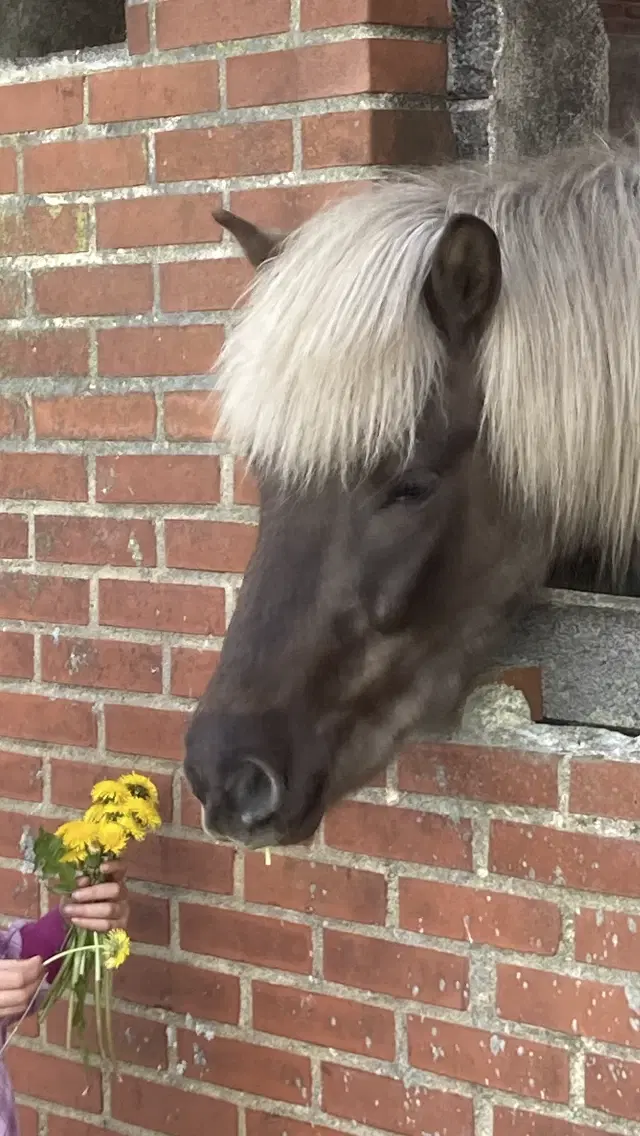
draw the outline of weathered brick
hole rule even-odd
[[[575,917],[575,953],[577,959],[602,966],[627,970],[640,970],[640,953],[639,948],[640,918],[628,913],[598,909],[580,908]]]
[[[29,193],[39,193],[110,188],[145,184],[147,174],[147,163],[144,140],[137,136],[55,142],[46,142],[26,147],[24,154],[24,168],[25,190]]]
[[[253,1027],[262,1032],[384,1060],[393,1060],[395,1055],[395,1021],[393,1012],[350,1000],[262,982],[253,982]]]
[[[330,981],[367,990],[372,990],[398,998],[438,1005],[460,1010],[466,1008],[468,999],[468,961],[463,957],[419,946],[410,946],[392,941],[327,929],[324,934],[324,977]]]
[[[346,920],[364,924],[384,924],[386,915],[386,881],[382,874],[364,870],[274,855],[271,864],[267,866],[262,855],[258,853],[245,857],[245,900],[298,911],[327,918]]]
[[[282,103],[363,93],[394,92],[440,94],[444,92],[446,79],[446,49],[444,44],[398,39],[364,39],[303,47],[282,51],[233,56],[227,62],[227,83],[229,106],[236,107]]]
[[[35,802],[42,800],[42,764],[39,758],[16,752],[0,750],[0,795],[18,800],[27,800]]]
[[[135,896],[132,906],[128,928],[130,935],[134,941],[145,943],[157,946],[168,946],[170,941],[170,917],[169,900],[135,891]]]
[[[499,948],[551,955],[557,953],[562,931],[562,919],[559,907],[550,902],[492,891],[478,890],[437,881],[406,879],[400,879],[400,926],[419,933],[450,938],[471,943],[485,943]]]
[[[25,558],[28,554],[28,525],[27,520],[24,516],[12,513],[0,513],[0,559],[18,559]]]
[[[275,1115],[271,1112],[267,1113],[247,1109],[246,1116],[246,1128],[247,1136],[333,1136],[336,1130],[292,1119],[291,1117],[284,1117]]]
[[[169,439],[177,441],[210,441],[216,438],[218,433],[219,399],[216,392],[209,390],[201,391],[171,392],[164,396],[165,433]]]
[[[127,45],[131,55],[140,55],[148,53],[150,49],[149,4],[147,2],[136,4],[128,4],[125,9],[127,33]]]
[[[333,1116],[405,1136],[412,1136],[417,1132],[441,1132],[451,1136],[471,1136],[473,1129],[473,1106],[470,1099],[456,1093],[433,1090],[424,1086],[407,1086],[400,1080],[330,1063],[322,1063],[322,1104],[324,1111]]]
[[[289,26],[289,0],[264,0],[257,9],[252,0],[220,0],[213,6],[205,0],[164,0],[158,7],[156,19],[158,47],[162,50],[272,34],[287,30]]]
[[[98,367],[101,374],[107,377],[164,376],[201,375],[208,374],[220,350],[224,336],[222,327],[218,325],[204,326],[164,327],[157,328],[137,327],[105,329],[98,332]]]
[[[86,375],[88,370],[88,339],[86,331],[77,329],[58,329],[44,332],[0,332],[0,378],[32,378],[52,376],[56,377],[69,376],[81,377]]]
[[[99,1070],[61,1057],[20,1047],[12,1046],[7,1051],[6,1059],[15,1091],[24,1094],[29,1092],[37,1084],[39,1097],[57,1104],[96,1114],[100,1112],[102,1105],[102,1090]]]
[[[54,254],[86,251],[89,246],[89,214],[87,206],[76,205],[44,206],[28,206],[22,209],[2,203],[0,207],[0,255],[6,256]]]
[[[42,676],[44,681],[104,689],[130,690],[145,693],[162,693],[162,653],[160,647],[113,641],[43,637],[41,648],[42,656]]]
[[[343,166],[394,165],[410,165],[426,161],[433,163],[452,157],[455,146],[450,117],[446,111],[424,110],[391,110],[376,109],[341,112],[315,116],[305,116],[302,120],[303,165],[309,170]]]
[[[246,467],[244,463],[241,459],[237,459],[234,465],[234,502],[241,505],[256,506],[260,505],[260,492],[259,487],[253,475]]]
[[[238,961],[306,975],[311,972],[311,932],[309,927],[275,918],[219,908],[215,909],[187,903],[180,903],[180,941],[182,949],[190,952]]]
[[[30,694],[23,694],[0,690],[0,729],[3,736],[18,739],[63,745],[89,747],[95,746],[97,737],[96,719],[90,703]]]
[[[20,632],[0,631],[0,676],[11,678],[33,678],[34,670],[34,641],[32,635]],[[0,792],[4,790],[4,785],[0,780]]]
[[[157,631],[172,631],[187,634],[222,635],[225,629],[224,594],[222,588],[210,588],[193,585],[168,584],[115,580],[102,580],[99,585],[100,624],[117,627],[144,628]]]
[[[167,1035],[166,1026],[161,1023],[114,1011],[112,1015],[112,1030],[115,1058],[121,1063],[136,1066],[144,1066],[158,1070],[167,1068]],[[47,1017],[46,1030],[47,1042],[62,1047],[66,1046],[67,1018],[67,1006],[63,1003],[58,1003]],[[83,1036],[83,1041],[89,1053],[98,1054],[99,1050],[94,1011],[93,1007],[88,1007],[86,1015],[87,1028]]]
[[[178,696],[189,698],[199,698],[204,692],[216,669],[219,661],[219,652],[196,648],[174,648],[171,653],[171,693]]]
[[[240,983],[237,977],[183,963],[171,963],[164,960],[135,954],[117,974],[115,989],[119,997],[131,1002],[180,1014],[190,1014],[198,1019],[231,1024],[237,1024],[240,1008]]]
[[[574,1124],[567,1120],[545,1114],[528,1112],[519,1107],[512,1109],[499,1106],[494,1109],[494,1136],[603,1136],[603,1129],[579,1124]]]
[[[235,305],[252,280],[253,274],[247,262],[239,259],[217,259],[160,265],[160,295],[161,307],[167,312],[222,310],[230,309]]]
[[[166,560],[168,567],[208,571],[241,573],[245,571],[255,547],[257,536],[257,527],[233,522],[167,520],[165,525]]]
[[[26,405],[21,398],[0,398],[0,437],[16,437],[25,438],[28,434],[28,421]]]
[[[187,724],[187,715],[179,711],[124,705],[107,705],[105,709],[106,748],[114,752],[180,761],[184,755],[184,736]]]
[[[25,274],[2,270],[0,277],[0,318],[16,318],[24,314],[25,300]]]
[[[625,1061],[613,1057],[593,1054],[586,1057],[585,1066],[586,1072],[585,1101],[588,1106],[631,1121],[640,1121],[640,1063]]]
[[[152,438],[155,432],[156,420],[156,403],[151,394],[130,394],[75,397],[63,397],[51,399],[34,399],[34,422],[37,436],[47,438],[125,440]]]
[[[636,897],[640,896],[640,843],[629,840],[602,837],[587,833],[574,833],[550,828],[499,821],[493,821],[491,830],[490,861],[491,870],[504,874],[543,882],[610,894]]]
[[[200,244],[219,241],[222,230],[213,220],[212,213],[220,204],[220,195],[178,194],[118,200],[98,204],[96,211],[97,217],[97,239],[99,248],[143,248],[149,246]]]
[[[629,1000],[624,987],[585,979],[577,979],[567,975],[530,969],[502,964],[498,968],[497,1008],[501,1017],[512,1021],[523,1022],[575,1036],[589,1037],[615,1044],[640,1048],[640,1017]]]
[[[520,1096],[555,1102],[567,1102],[569,1094],[569,1053],[559,1048],[472,1028],[456,1023],[416,1016],[408,1019],[409,1059],[412,1065],[429,1072],[516,1093]]]
[[[17,152],[13,147],[4,145],[0,147],[0,194],[11,194],[16,192],[18,183],[17,170]]]
[[[636,821],[640,820],[640,766],[633,762],[598,760],[585,761],[573,760],[571,768],[570,806],[572,812],[598,816],[607,816]]]
[[[23,918],[32,919],[38,917],[38,889],[37,882],[34,877],[28,878],[23,873],[16,869],[0,868],[0,910],[10,918]],[[19,851],[17,846],[12,850],[11,855],[18,855]]]
[[[132,567],[154,566],[156,562],[155,530],[151,521],[133,519],[129,520],[104,517],[83,517],[42,515],[35,518],[35,545],[36,559],[45,562],[92,564],[102,566],[113,565]]]
[[[283,187],[270,187],[258,189],[234,191],[231,195],[231,209],[237,214],[248,218],[255,224],[283,231],[290,232],[329,203],[363,191],[363,182],[339,182],[314,185]]]
[[[15,572],[0,572],[0,618],[71,624],[87,624],[89,615],[89,585],[87,580],[37,575]]]
[[[471,836],[471,824],[466,818],[456,821],[444,815],[419,812],[415,810],[379,806],[359,802],[347,801],[330,813],[325,820],[325,840],[327,844],[351,852],[453,868],[470,869],[472,865]]]
[[[301,0],[301,26],[304,30],[322,27],[332,27],[348,24],[371,23],[423,28],[448,28],[452,21],[451,11],[447,0]]]
[[[193,114],[217,110],[219,103],[217,62],[208,61],[102,72],[89,76],[89,120],[94,123],[128,121],[138,119],[152,119]]]
[[[400,763],[399,783],[402,790],[440,796],[462,797],[491,802],[551,808],[556,808],[558,799],[557,774],[559,758],[554,755],[530,754],[520,751],[464,745],[413,744],[405,749]]]
[[[158,178],[161,182],[173,182],[285,172],[292,168],[293,158],[292,126],[290,122],[276,121],[167,132],[156,135],[156,146]]]
[[[187,1088],[183,1089],[136,1078],[130,1075],[120,1075],[113,1098],[112,1115],[118,1121],[139,1126],[171,1136],[185,1136],[185,1132],[198,1131],[219,1132],[229,1136],[237,1136],[237,1110],[235,1104],[208,1096],[196,1095]]]
[[[41,314],[59,316],[91,316],[144,313],[151,310],[153,302],[153,285],[151,265],[110,265],[105,266],[58,268],[36,274],[34,280],[36,305]]]
[[[273,1099],[301,1105],[308,1102],[311,1090],[311,1070],[309,1058],[298,1055],[291,1051],[274,1049],[240,1040],[223,1037],[208,1039],[199,1034],[178,1030],[178,1055],[186,1066],[185,1075],[190,1078],[243,1092],[249,1092]]]
[[[234,849],[228,845],[190,841],[166,837],[150,836],[144,842],[137,844],[128,851],[127,860],[132,877],[147,882],[177,887],[184,886],[184,881],[188,879],[190,888],[207,892],[229,895],[233,890],[233,875]]]
[[[23,500],[34,499],[66,501],[85,501],[87,497],[87,479],[85,461],[81,456],[34,453],[6,453],[0,453],[0,481],[4,497]]]
[[[98,500],[109,503],[194,504],[216,504],[220,497],[220,466],[218,457],[187,455],[115,455],[96,458],[96,494]]]
[[[67,78],[36,82],[1,85],[0,90],[0,134],[20,133],[75,126],[83,121],[83,78]]]

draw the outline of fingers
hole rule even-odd
[[[92,905],[88,908],[67,908],[65,913],[75,927],[80,929],[102,933],[127,926],[129,915],[129,905],[127,901],[122,901],[118,903],[108,903]]]
[[[12,1016],[23,1013],[28,1007],[38,990],[44,976],[42,959],[38,957],[29,960],[7,961],[0,962],[0,1017]]]

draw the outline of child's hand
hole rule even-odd
[[[43,961],[39,956],[26,960],[0,960],[0,1018],[20,1016],[26,1011],[33,999],[44,977]]]
[[[85,930],[104,933],[117,928],[126,928],[129,916],[129,904],[125,881],[126,869],[120,864],[107,863],[101,868],[108,880],[104,883],[90,886],[86,879],[79,880],[77,889],[70,898],[61,905],[62,914],[77,928]]]

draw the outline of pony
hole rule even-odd
[[[619,585],[633,565],[640,523],[640,154],[638,147],[599,142],[506,166],[455,165],[389,176],[332,204],[288,235],[266,232],[226,211],[218,215],[258,271],[226,344],[218,373],[224,427],[233,450],[245,456],[261,487],[258,544],[243,583],[215,676],[198,705],[187,734],[185,774],[202,807],[204,827],[212,836],[255,848],[305,842],[313,836],[326,810],[390,762],[400,742],[417,727],[448,730],[513,625],[557,566],[584,557]]]

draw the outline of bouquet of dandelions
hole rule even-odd
[[[84,877],[92,884],[104,881],[104,865],[118,860],[131,840],[141,841],[160,824],[157,790],[151,779],[133,772],[117,779],[98,782],[92,789],[92,803],[81,819],[69,821],[52,833],[41,829],[33,845],[33,865],[36,872],[52,892],[68,896],[76,889],[78,877]],[[92,992],[94,997],[97,1041],[101,1058],[107,1057],[115,1064],[111,1022],[112,972],[125,962],[130,952],[130,940],[125,930],[113,930],[107,933],[92,932],[72,927],[60,953],[45,961],[45,968],[60,960],[62,964],[40,1008],[41,1020],[64,995],[68,994],[67,1045],[71,1045],[74,1030],[82,1036],[85,1029],[85,1004],[87,995]]]

